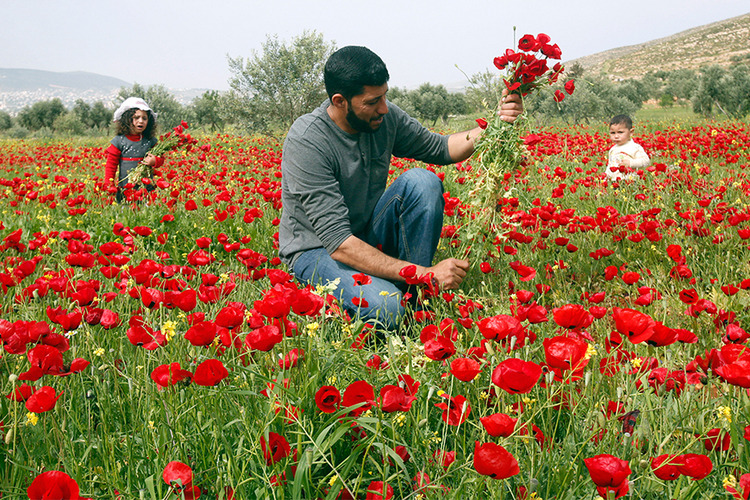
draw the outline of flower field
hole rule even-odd
[[[474,265],[459,291],[423,290],[427,307],[410,315],[400,334],[382,335],[349,318],[328,290],[297,285],[276,256],[280,210],[281,146],[269,140],[225,135],[198,137],[193,149],[169,154],[152,193],[119,206],[103,186],[105,141],[0,141],[0,466],[1,499],[50,498],[58,499],[441,498],[567,499],[620,497],[654,499],[749,498],[750,478],[750,353],[745,352],[750,336],[750,130],[744,123],[721,122],[682,127],[651,124],[636,138],[651,155],[652,165],[635,180],[607,186],[602,169],[610,143],[603,128],[550,128],[525,136],[525,163],[502,177],[497,234],[467,238],[476,173],[471,160],[442,168],[394,158],[392,175],[417,166],[431,169],[445,181],[445,218],[438,258],[467,256]]]

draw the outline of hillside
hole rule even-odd
[[[0,68],[0,92],[13,92],[34,91],[47,88],[54,89],[65,89],[81,91],[99,90],[107,92],[118,89],[123,86],[130,86],[128,82],[115,78],[81,71],[71,72],[55,72],[27,69],[6,69]]]
[[[0,110],[13,114],[36,102],[59,98],[67,108],[72,107],[76,100],[81,99],[89,103],[101,101],[107,106],[112,106],[112,101],[122,87],[129,87],[133,84],[113,77],[87,72],[56,72],[28,69],[16,69],[0,68]],[[208,89],[168,89],[180,104],[187,104]]]
[[[733,59],[750,59],[750,13],[744,15],[697,27],[666,37],[635,45],[617,48],[572,60],[565,63],[569,67],[575,63],[580,64],[588,73],[604,73],[615,79],[638,77],[655,70],[671,70],[683,68],[696,70],[705,65],[716,64],[727,66],[731,64]]]

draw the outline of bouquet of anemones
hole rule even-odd
[[[165,153],[185,147],[188,152],[197,141],[184,131],[189,128],[188,122],[182,121],[180,125],[172,129],[174,130],[160,136],[156,145],[147,152],[157,157],[163,156]],[[128,173],[128,183],[136,184],[140,183],[142,179],[146,178],[150,179],[153,175],[153,167],[142,161]]]
[[[479,231],[495,233],[497,228],[496,219],[498,200],[502,197],[501,184],[504,174],[521,166],[524,159],[523,134],[526,117],[524,112],[513,124],[504,121],[497,115],[488,122],[482,119],[477,121],[484,130],[481,136],[477,139],[473,156],[474,164],[477,169],[477,185],[470,193],[470,204],[473,208],[472,230],[468,237],[473,239]],[[561,51],[557,44],[551,44],[549,35],[543,34],[535,36],[527,34],[520,39],[518,45],[519,53],[508,48],[502,56],[494,58],[494,64],[499,70],[504,71],[503,80],[506,92],[524,97],[536,91],[542,87],[556,83],[565,69],[559,61],[550,68],[548,64],[549,59],[560,60]],[[559,88],[555,93],[554,100],[559,103],[566,96]],[[575,85],[572,80],[564,85],[566,93],[572,94]]]

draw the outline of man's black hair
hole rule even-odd
[[[624,124],[628,130],[633,128],[632,119],[627,115],[621,114],[613,117],[610,121],[610,126]]]
[[[324,70],[324,80],[327,93],[330,99],[336,94],[340,94],[347,100],[364,92],[364,86],[380,86],[385,84],[389,79],[388,71],[382,59],[368,48],[360,46],[347,46],[338,50],[331,55],[326,63]]]

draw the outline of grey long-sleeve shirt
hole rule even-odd
[[[349,134],[336,125],[326,111],[331,101],[326,101],[320,107],[296,120],[289,131],[283,146],[282,161],[282,215],[279,230],[279,256],[291,269],[300,252],[323,247],[331,254],[351,235],[363,237],[369,224],[376,204],[385,190],[392,156],[411,158],[434,164],[448,164],[452,162],[448,150],[447,137],[429,131],[399,108],[389,102],[383,124],[373,133]]]

